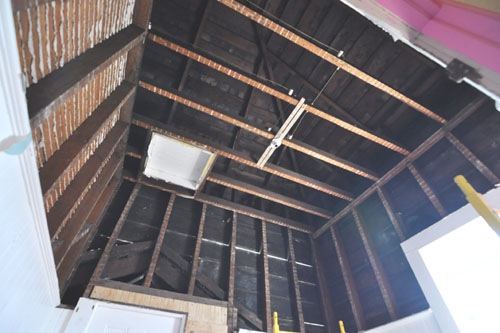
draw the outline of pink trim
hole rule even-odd
[[[485,11],[478,11],[470,10],[457,4],[446,2],[440,6],[431,0],[374,0],[400,18],[410,26],[447,47],[468,57],[500,74],[500,18],[498,14]]]

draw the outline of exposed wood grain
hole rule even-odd
[[[193,51],[193,48],[187,48],[156,35],[150,34],[147,36],[155,42],[172,50],[180,54],[184,55],[201,63],[211,68],[221,72],[233,78],[238,80],[279,99],[291,105],[297,105],[298,99],[272,88],[258,79],[242,74],[240,70],[228,67],[230,65],[222,65],[220,60],[217,62],[201,54],[199,50]],[[311,105],[306,105],[305,110],[312,114],[336,125],[344,129],[404,155],[408,155],[409,151],[393,143],[381,138],[374,134],[342,120],[319,109]]]
[[[228,293],[228,300],[229,304],[234,304],[235,301],[234,296],[235,274],[236,252],[237,229],[238,221],[238,213],[233,212],[232,217],[232,225],[231,232],[230,247],[229,270]]]
[[[388,281],[382,264],[379,259],[371,240],[368,235],[363,224],[361,217],[358,212],[357,209],[353,208],[352,213],[358,231],[361,237],[363,245],[366,251],[368,258],[376,279],[379,288],[390,317],[393,322],[398,316],[395,306],[394,298],[391,287]]]
[[[362,331],[366,328],[366,324],[357,288],[353,278],[351,269],[347,260],[347,256],[344,249],[339,233],[336,226],[331,226],[330,231],[341,269],[342,274],[344,283],[346,288],[350,304],[355,321],[356,326],[358,330]]]
[[[267,232],[266,223],[263,219],[261,222],[261,247],[262,273],[262,279],[264,299],[264,307],[266,330],[267,332],[271,332],[273,327],[272,320],[271,297],[270,291],[269,270],[268,248],[267,239]]]
[[[399,100],[425,115],[438,122],[444,124],[446,120],[422,105],[378,80],[321,48],[273,21],[243,5],[234,0],[217,0],[221,3],[238,12],[244,16],[267,28],[272,31],[296,44],[354,76],[362,80],[386,93]]]
[[[314,270],[318,284],[321,303],[322,314],[324,321],[325,326],[328,333],[333,333],[336,326],[336,323],[334,319],[335,315],[333,308],[331,299],[328,295],[328,288],[327,284],[326,277],[323,270],[324,265],[319,258],[318,253],[316,242],[312,235],[309,235],[309,239],[311,250],[314,268]]]
[[[287,229],[287,236],[289,252],[289,263],[291,267],[293,285],[294,295],[294,304],[296,305],[297,313],[297,318],[300,330],[301,333],[305,333],[304,314],[303,314],[301,294],[300,290],[299,281],[296,264],[295,250],[294,248],[292,232],[290,229]]]
[[[158,260],[165,236],[175,200],[176,196],[175,194],[171,194],[167,207],[165,211],[161,226],[159,231],[154,249],[150,263],[145,278],[143,285],[150,288],[152,280],[157,264]]]
[[[229,158],[237,162],[278,176],[283,178],[325,193],[348,200],[352,199],[350,195],[344,191],[314,179],[275,165],[268,163],[262,168],[258,167],[256,161],[253,161],[249,156],[245,154],[214,142],[209,142],[208,140],[189,134],[167,125],[139,115],[134,115],[133,124],[161,134],[169,136],[175,139],[207,149],[223,157]]]
[[[329,218],[332,217],[333,213],[324,209],[277,193],[246,183],[240,181],[220,174],[213,173],[206,178],[210,182],[225,186],[229,188],[253,195],[264,199],[272,201],[318,216],[325,218]]]
[[[377,193],[392,224],[401,242],[405,240],[406,239],[405,234],[403,231],[403,226],[402,224],[394,212],[384,191],[381,187],[377,187]]]
[[[195,102],[193,98],[182,97],[180,92],[176,93],[141,81],[139,85],[143,88],[182,104],[232,125],[237,126],[245,130],[262,137],[270,140],[274,138],[273,134],[267,131],[258,128],[252,125],[244,118],[237,116],[231,116],[215,110]],[[284,139],[282,143],[286,146],[301,152],[307,155],[348,171],[361,176],[375,181],[378,179],[372,171],[329,153],[317,148],[301,142],[297,140],[288,139]]]
[[[484,96],[479,96],[469,103],[454,117],[445,125],[440,129],[438,130],[419,146],[408,156],[406,157],[354,200],[333,218],[322,226],[314,233],[313,237],[316,238],[322,234],[331,226],[349,213],[353,207],[357,206],[376,191],[378,187],[382,186],[392,179],[407,167],[412,162],[421,156],[438,142],[445,137],[446,134],[457,126],[482,106],[485,104],[488,98]]]
[[[127,127],[124,123],[118,122],[111,132],[89,160],[82,168],[75,178],[47,215],[47,219],[50,233],[52,240],[56,239],[61,231],[82,201],[82,199],[89,190],[116,148],[119,141],[126,132]]]
[[[192,295],[194,291],[196,278],[198,271],[198,266],[201,247],[202,240],[203,236],[205,221],[206,218],[207,204],[203,204],[202,211],[200,219],[198,226],[198,230],[193,258],[189,284],[188,290],[188,294]]]
[[[120,56],[132,48],[143,40],[145,32],[134,26],[131,26],[122,30],[102,43],[96,46],[68,63],[62,68],[50,74],[36,84],[31,86],[27,90],[28,109],[30,116],[31,127],[37,127],[55,109],[70,96],[77,92],[79,88],[83,86],[98,72],[109,65]]]
[[[495,185],[500,183],[500,178],[494,174],[492,170],[485,165],[472,151],[468,148],[455,136],[451,133],[449,131],[446,135],[446,137],[463,156],[492,184]]]
[[[415,168],[413,164],[408,164],[407,168],[408,168],[415,179],[427,197],[441,217],[447,216],[446,210],[435,193],[431,188],[427,182],[423,177],[419,171]]]
[[[111,252],[115,244],[122,229],[127,216],[141,188],[141,184],[136,184],[131,194],[128,199],[126,204],[121,213],[120,217],[115,226],[112,233],[107,242],[102,254],[86,288],[84,293],[84,297],[89,297],[94,286],[96,282],[100,279],[103,272],[107,263]]]

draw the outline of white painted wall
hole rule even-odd
[[[70,311],[56,308],[60,301],[55,267],[53,259],[34,154],[32,143],[24,150],[22,142],[30,142],[31,135],[20,70],[10,1],[0,1],[0,228],[0,332],[61,332]]]
[[[427,310],[399,320],[390,323],[364,332],[369,333],[440,333],[442,332],[431,310]]]

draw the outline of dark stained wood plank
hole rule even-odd
[[[436,195],[427,182],[413,164],[408,164],[407,168],[408,168],[415,179],[427,197],[441,217],[443,217],[447,215],[446,209],[444,207]]]
[[[176,196],[175,194],[171,194],[167,207],[165,211],[161,226],[159,231],[154,249],[152,256],[146,276],[143,285],[150,288],[152,280],[156,267],[165,236],[172,211]]]
[[[320,262],[316,242],[312,235],[309,235],[309,239],[314,269],[319,288],[321,303],[322,314],[325,322],[327,333],[334,333],[334,326],[336,326],[334,319],[335,313],[333,312],[333,308],[331,300],[328,296],[327,285],[326,277],[322,268],[324,264]]]
[[[202,51],[188,46],[183,46],[165,39],[157,35],[149,34],[148,37],[154,42],[197,61],[213,69],[221,72],[233,78],[249,85],[263,92],[279,99],[291,105],[297,105],[298,99],[279,91],[269,86],[260,79],[256,77],[243,74],[240,70],[225,64],[221,61],[214,61]],[[369,132],[327,113],[311,105],[306,105],[305,108],[309,113],[321,118],[342,128],[353,133],[404,155],[408,155],[409,151],[372,133]]]
[[[133,24],[140,28],[144,30],[147,30],[150,19],[153,1],[154,0],[141,0],[135,2],[134,10],[133,15]]]
[[[394,298],[391,287],[388,281],[383,267],[373,245],[371,240],[368,236],[360,216],[356,208],[353,208],[352,213],[358,231],[360,235],[370,263],[383,298],[384,302],[390,317],[394,321],[398,316],[397,310],[395,306]]]
[[[115,152],[108,162],[106,164],[94,183],[84,197],[81,203],[75,211],[75,212],[58,236],[58,238],[53,247],[54,258],[57,266],[58,266],[67,254],[70,248],[81,236],[78,234],[87,232],[84,227],[88,217],[98,202],[94,198],[98,198],[107,186],[113,176],[117,173],[123,162],[123,156],[121,152]]]
[[[155,241],[143,241],[130,244],[126,244],[115,247],[111,253],[109,259],[115,259],[128,256],[135,255],[140,252],[146,252],[155,248]],[[95,261],[99,259],[103,252],[103,249],[95,249],[97,250],[88,251],[82,254],[81,259],[81,263],[86,263]]]
[[[405,240],[406,238],[405,234],[403,230],[403,225],[398,218],[394,212],[393,208],[392,208],[386,195],[381,187],[377,187],[377,193],[380,199],[393,226],[401,242]]]
[[[326,218],[330,218],[332,216],[332,212],[326,210],[286,196],[246,183],[240,181],[217,173],[213,173],[208,176],[208,181],[214,183],[221,185],[243,192],[268,200],[272,201],[315,215]]]
[[[125,82],[118,87],[111,94],[78,128],[61,146],[42,167],[39,171],[42,190],[44,195],[53,188],[57,188],[62,178],[82,156],[89,144],[95,140],[100,134],[102,128],[106,122],[118,110],[130,99],[135,89],[132,84]]]
[[[121,139],[126,133],[127,127],[126,123],[118,122],[114,127],[100,146],[82,168],[47,215],[48,226],[51,237],[54,240],[58,238],[60,232],[76,209],[85,195],[91,187],[93,178],[95,179],[111,156]]]
[[[264,287],[263,289],[264,299],[264,308],[266,328],[266,332],[271,332],[273,324],[272,323],[271,295],[270,291],[269,270],[268,252],[267,233],[266,222],[261,220],[261,238],[262,244],[261,248],[262,264],[263,265],[262,269],[263,273],[262,276],[263,280],[262,283]]]
[[[175,139],[207,149],[223,157],[229,158],[237,162],[278,176],[316,190],[324,192],[333,196],[350,197],[345,191],[336,188],[332,186],[311,178],[275,165],[268,163],[263,167],[259,168],[254,160],[251,159],[248,155],[221,145],[193,135],[186,133],[175,128],[153,120],[139,115],[134,115],[133,124],[161,134],[169,136]]]
[[[500,183],[500,178],[496,175],[468,148],[456,137],[450,132],[446,134],[446,137],[461,154],[493,185]]]
[[[110,254],[115,244],[122,229],[127,216],[140,190],[141,186],[140,184],[136,184],[132,192],[127,201],[126,205],[121,213],[120,217],[115,226],[111,235],[108,240],[101,256],[88,284],[84,293],[84,297],[89,297],[92,289],[94,285],[97,281],[101,279],[102,274],[108,261]]]
[[[37,83],[29,87],[26,92],[28,103],[28,109],[32,128],[36,127],[55,109],[64,101],[76,91],[83,86],[98,72],[109,65],[120,56],[140,43],[144,38],[145,32],[134,26],[129,26],[66,64],[61,68],[51,73]]]
[[[289,219],[282,217],[260,210],[215,197],[205,194],[199,194],[201,195],[196,199],[201,202],[210,204],[215,206],[221,208],[237,212],[241,214],[249,216],[269,222],[275,224],[285,227],[300,231],[305,233],[309,233],[312,231],[311,227],[302,223]]]
[[[232,226],[231,233],[230,248],[229,271],[228,294],[228,300],[229,304],[234,304],[235,301],[234,296],[235,274],[236,252],[237,229],[238,221],[238,213],[233,212],[232,219]]]
[[[319,57],[377,88],[408,105],[418,111],[438,122],[444,124],[446,120],[433,112],[429,109],[371,76],[312,43],[300,36],[260,14],[233,0],[220,0],[218,1],[246,17],[254,21],[279,35],[317,55]]]
[[[294,302],[296,306],[297,312],[297,318],[299,325],[300,333],[305,333],[304,314],[303,314],[301,294],[300,291],[299,282],[296,264],[295,249],[294,250],[292,231],[289,229],[287,229],[287,236],[289,252],[290,257],[289,261],[291,268],[292,274],[292,278],[294,294]]]
[[[98,198],[97,202],[87,219],[87,223],[90,224],[88,231],[77,241],[72,244],[68,252],[62,259],[56,268],[58,276],[60,291],[61,295],[63,295],[79,263],[83,256],[79,254],[87,248],[89,242],[94,236],[104,215],[104,213],[109,206],[112,198],[115,194],[119,187],[120,181],[118,177],[116,177],[106,185],[107,186]]]
[[[438,142],[445,137],[446,134],[460,124],[483,105],[489,99],[484,96],[479,96],[469,103],[454,117],[449,121],[442,128],[438,130],[410,154],[389,171],[354,200],[333,218],[331,219],[317,230],[313,235],[314,239],[318,237],[322,234],[331,226],[336,223],[350,212],[352,208],[358,205],[375,192],[377,188],[385,184],[401,172],[412,162],[421,156]]]
[[[138,84],[143,88],[167,98],[182,104],[232,125],[237,126],[245,130],[269,140],[273,139],[274,135],[267,131],[258,128],[252,125],[242,117],[236,116],[231,116],[195,102],[195,98],[184,96],[179,92],[175,92],[160,88],[142,81]],[[301,152],[307,155],[343,169],[366,178],[376,181],[377,177],[373,172],[346,160],[324,151],[296,140],[287,139],[283,139],[282,144]]]
[[[199,224],[198,225],[198,230],[193,258],[191,271],[189,285],[188,290],[188,294],[192,295],[194,291],[195,283],[198,270],[199,259],[203,235],[205,222],[206,218],[207,204],[203,204],[202,211]]]
[[[331,226],[330,229],[331,235],[338,258],[340,265],[343,279],[347,292],[352,311],[357,329],[361,331],[366,328],[366,324],[359,296],[358,291],[354,282],[352,274],[351,269],[347,260],[347,256],[344,249],[339,233],[336,226]]]

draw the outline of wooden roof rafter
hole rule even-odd
[[[217,0],[222,4],[279,35],[293,43],[305,49],[326,61],[382,91],[397,99],[430,118],[442,124],[446,124],[446,120],[429,109],[410,98],[359,69],[336,56],[324,49],[318,46],[265,16],[257,12],[234,0]]]
[[[262,137],[271,140],[275,137],[273,134],[267,131],[255,127],[243,118],[239,117],[233,117],[202,105],[190,99],[183,97],[178,91],[177,93],[163,89],[142,81],[138,84],[143,88],[157,94],[172,100],[177,103],[183,104],[191,108],[233,125],[237,126],[245,130]],[[378,179],[374,172],[341,158],[312,146],[294,139],[283,139],[283,145],[330,164],[371,180],[375,181]]]
[[[149,33],[147,37],[156,43],[172,50],[179,54],[183,55],[224,74],[251,86],[263,92],[279,99],[291,105],[297,105],[298,99],[275,89],[257,79],[252,78],[240,70],[233,67],[229,67],[221,63],[224,61],[215,61],[202,54],[204,52],[188,45],[181,46],[181,42],[173,42],[155,34]],[[382,146],[406,156],[410,153],[407,149],[403,148],[392,142],[340,119],[311,105],[306,105],[305,109],[309,113],[338,126],[345,130],[353,133]]]

